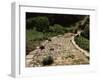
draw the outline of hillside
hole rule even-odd
[[[74,15],[56,14],[45,14],[37,13],[39,14],[33,13],[27,13],[26,18],[26,60],[26,67],[50,66],[65,65],[76,65],[85,64],[89,64],[90,57],[89,56],[89,16],[87,15]]]
[[[32,67],[36,66],[34,67],[39,66],[43,66],[43,60],[49,56],[51,56],[53,60],[52,64],[48,64],[51,65],[55,66],[58,65],[68,65],[83,64],[88,64],[89,62],[89,61],[86,56],[73,45],[71,41],[73,35],[74,37],[74,34],[72,33],[65,33],[67,34],[56,36],[57,37],[53,37],[52,36],[51,41],[45,40],[47,41],[42,42],[41,45],[44,46],[44,49],[39,48],[39,46],[33,51],[28,54],[30,55],[27,55],[26,60],[27,58],[26,65],[28,67]],[[47,64],[46,66],[48,66]]]

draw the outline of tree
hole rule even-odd
[[[37,16],[39,17],[35,17],[34,20],[35,25],[33,26],[35,26],[37,31],[44,32],[48,31],[49,29],[49,22],[48,18],[43,16],[44,17],[40,16]]]

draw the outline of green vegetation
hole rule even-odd
[[[31,40],[35,40],[33,41],[38,40],[44,39],[43,38],[44,36],[42,32],[39,32],[33,29],[32,30],[30,29],[31,30],[26,30],[26,39],[27,41]]]
[[[26,12],[26,19],[27,23],[31,23],[32,24],[33,23],[34,25],[34,18],[41,17],[47,17],[49,21],[49,25],[51,25],[51,26],[55,24],[57,24],[67,27],[70,25],[72,25],[72,24],[77,22],[83,19],[86,15],[77,15],[73,14],[75,15],[69,14],[56,14],[50,13],[52,14],[46,13],[36,13]]]
[[[83,19],[86,16],[82,15],[66,15],[62,14],[64,15],[58,14],[59,15],[55,14],[42,14],[38,13],[38,14],[33,13],[31,14],[32,13],[27,13],[26,16],[26,54],[28,54],[28,53],[36,48],[36,46],[39,46],[41,42],[45,40],[49,40],[51,37],[59,35],[63,35],[64,33],[71,32],[77,32],[78,28],[72,25],[79,21]],[[89,33],[89,31],[88,27],[85,27],[83,33],[80,35],[84,36],[81,38],[80,36],[79,38],[77,37],[76,41],[78,41],[77,44],[81,45],[80,48],[82,45],[82,48],[88,50],[89,46],[86,47],[86,43],[88,46],[88,42],[90,42],[86,39],[85,38],[88,38],[89,36],[88,31]],[[88,33],[88,37],[87,35]],[[84,39],[83,38],[84,37],[85,37]]]
[[[83,36],[88,39],[89,39],[89,24],[87,24],[84,29],[82,33],[80,34]]]
[[[56,24],[55,26],[54,24],[54,28],[53,28],[48,32],[42,32],[38,31],[35,29],[30,29],[28,30],[27,28],[26,33],[26,54],[29,54],[29,52],[35,49],[36,49],[37,45],[38,47],[42,41],[47,40],[54,36],[64,33],[64,31],[62,27],[62,26]],[[59,27],[57,31],[56,32],[57,27]],[[56,25],[57,25],[57,26],[56,27]],[[52,25],[52,27],[53,27],[53,26]]]
[[[82,36],[78,36],[76,37],[75,38],[76,44],[77,44],[82,48],[88,51],[89,51],[89,40]]]
[[[26,47],[26,60],[28,60],[27,54],[28,56],[28,54],[33,56],[32,61],[26,61],[26,66],[32,66],[33,64],[33,67],[38,66],[50,66],[56,65],[75,64],[85,64],[89,62],[90,56],[86,56],[81,53],[83,52],[78,52],[80,51],[76,49],[74,45],[72,45],[72,36],[73,38],[75,36],[75,40],[76,44],[83,49],[89,51],[89,19],[88,15],[77,15],[65,14],[61,14],[37,13],[31,13],[26,12]],[[79,36],[76,36],[74,35],[78,35]],[[73,54],[76,53],[78,54]],[[32,54],[29,54],[30,53]]]
[[[82,31],[80,35],[80,36],[75,37],[75,40],[78,45],[82,48],[88,51],[89,51],[89,40],[90,36],[89,32],[90,34],[89,27],[89,17],[86,22],[85,21],[84,25],[78,27],[82,30]]]
[[[45,37],[43,33],[41,32],[39,32],[34,29],[29,29],[31,30],[26,30],[26,54],[29,54],[29,52],[35,49],[36,49],[37,45],[38,47],[42,41],[45,40]]]
[[[54,24],[54,25],[49,27],[49,31],[54,33],[57,34],[64,34],[65,32],[65,28],[62,26],[58,24]]]
[[[28,41],[32,40],[36,41],[37,39],[37,41],[41,40],[45,40],[50,38],[51,37],[61,34],[64,34],[65,33],[65,29],[60,25],[56,24],[53,26],[49,26],[49,28],[50,28],[48,32],[42,32],[38,31],[35,29],[26,30],[26,40]]]
[[[43,17],[40,16],[36,17],[34,19],[34,25],[36,26],[36,30],[41,32],[45,32],[49,30],[49,21],[47,17]]]

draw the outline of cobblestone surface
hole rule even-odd
[[[43,66],[42,63],[43,58],[48,55],[52,56],[54,61],[50,66],[54,66],[65,65],[69,65],[84,64],[89,64],[89,61],[83,53],[76,48],[75,47],[72,43],[71,40],[74,35],[73,33],[66,33],[65,35],[61,35],[51,38],[51,41],[49,41],[47,40],[40,44],[45,47],[43,50],[39,49],[39,46],[37,46],[37,49],[29,53],[30,54],[26,56],[26,67],[39,67]]]

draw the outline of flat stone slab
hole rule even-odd
[[[28,55],[27,54],[26,59],[32,59],[33,57],[33,55]]]
[[[30,63],[33,59],[28,59],[27,58],[26,63]]]
[[[34,59],[27,59],[25,63],[26,63],[26,67],[32,67],[34,65],[30,63],[32,62],[31,61]]]

